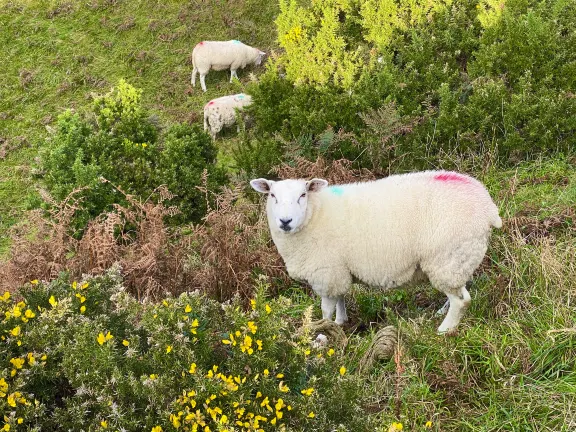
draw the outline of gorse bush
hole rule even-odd
[[[473,154],[490,153],[502,164],[512,163],[541,154],[572,153],[576,143],[576,71],[576,3],[562,0],[549,0],[542,2],[514,0],[504,2],[468,0],[460,2],[381,1],[377,2],[336,2],[329,0],[308,3],[284,1],[277,22],[279,41],[287,50],[270,63],[267,72],[251,91],[255,97],[256,133],[272,136],[279,132],[283,139],[298,141],[302,136],[315,138],[329,127],[355,134],[356,150],[344,156],[368,168],[412,169],[436,167],[441,164],[448,168],[447,155],[461,159]],[[366,127],[366,114],[387,108],[393,102],[400,120],[393,130],[403,131],[387,139],[387,148],[375,157],[375,143],[388,134],[373,122]],[[333,60],[348,55],[362,59],[361,66],[349,68],[354,78],[344,87],[338,77],[347,63]],[[319,155],[330,157],[319,149],[309,157],[312,161]],[[338,16],[330,32],[323,27],[334,20],[334,12]]]
[[[313,349],[306,331],[296,336],[296,329],[285,317],[291,306],[288,299],[266,300],[266,283],[261,281],[247,313],[235,302],[220,304],[197,294],[186,294],[157,303],[140,303],[125,292],[117,267],[102,276],[70,282],[65,274],[48,285],[33,279],[21,292],[22,300],[14,299],[7,293],[0,297],[1,320],[0,333],[4,347],[0,354],[0,409],[3,413],[4,430],[114,430],[139,431],[249,431],[292,430],[325,431],[341,423],[340,430],[375,431],[361,408],[362,383],[347,370],[341,353],[331,348]]]
[[[41,158],[42,177],[55,199],[62,199],[75,189],[81,187],[88,187],[83,194],[85,201],[82,211],[75,216],[79,228],[83,228],[88,220],[111,208],[113,203],[122,203],[122,196],[110,184],[100,182],[102,177],[121,187],[124,191],[146,200],[157,186],[165,183],[176,195],[173,202],[181,209],[181,221],[198,221],[206,212],[206,201],[203,195],[196,187],[202,184],[202,173],[206,170],[209,188],[216,189],[225,182],[226,178],[222,170],[215,166],[216,150],[210,139],[198,126],[176,125],[163,129],[155,118],[149,115],[141,105],[141,92],[122,80],[109,94],[95,98],[90,115],[82,115],[68,111],[60,115],[55,133],[48,141]]]

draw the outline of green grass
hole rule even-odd
[[[0,159],[0,251],[5,253],[7,229],[24,215],[22,211],[27,205],[24,198],[33,191],[34,182],[30,177],[30,167],[38,149],[47,135],[46,126],[53,125],[59,113],[68,108],[83,110],[90,102],[91,94],[106,92],[122,78],[143,91],[143,100],[147,107],[164,120],[201,122],[202,106],[212,98],[241,91],[249,79],[250,67],[239,72],[241,83],[228,83],[228,72],[212,72],[206,77],[208,91],[204,94],[199,87],[193,88],[190,83],[192,49],[198,41],[237,39],[268,52],[276,46],[274,19],[278,8],[277,2],[262,2],[255,0],[195,2],[163,1],[52,1],[7,2],[0,0],[0,44],[3,48],[3,59],[0,73],[0,138],[5,139],[8,147],[15,147],[6,159]],[[29,148],[22,151],[22,139]]]

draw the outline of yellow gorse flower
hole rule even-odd
[[[172,346],[170,345],[169,344],[166,348],[166,353],[170,353],[172,350]]]
[[[21,331],[21,330],[20,326],[17,326],[11,330],[10,333],[11,335],[16,337],[20,335]]]
[[[105,336],[102,332],[98,334],[97,341],[100,345],[102,345],[109,340],[113,338],[113,335],[108,331],[106,335]]]
[[[101,424],[101,426],[105,429],[107,429],[108,425],[107,421],[106,420],[102,420],[100,424]]]
[[[160,426],[154,426],[151,430],[151,432],[163,432],[162,427]]]
[[[343,366],[341,366],[339,370],[340,375],[343,376],[345,375],[347,369]]]
[[[4,302],[8,302],[10,298],[10,293],[8,291],[4,291],[6,292],[1,296],[0,295],[0,300]]]
[[[31,284],[36,285],[39,283],[38,279],[33,279],[35,280],[30,281]]]
[[[425,428],[432,428],[433,423],[431,422],[433,421],[427,421],[425,424]]]
[[[49,302],[52,307],[56,307],[58,303],[53,295],[51,297],[50,295]]]
[[[192,310],[192,308],[188,303],[185,308],[185,313],[190,313]]]
[[[301,390],[301,393],[306,396],[311,396],[314,391],[314,390],[311,386],[311,388]]]
[[[128,347],[130,344],[131,343],[127,340],[123,340],[122,343],[124,346]]]

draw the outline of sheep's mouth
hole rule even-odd
[[[288,225],[281,225],[280,228],[281,229],[286,232],[289,232],[293,229]]]

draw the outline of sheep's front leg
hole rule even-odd
[[[235,78],[239,80],[238,76],[237,75],[237,70],[232,70],[231,68],[231,74],[230,83],[234,82],[233,81],[233,78]]]
[[[336,313],[336,317],[335,322],[340,325],[341,325],[348,320],[348,319],[345,306],[344,296],[339,296],[338,298],[337,296]]]
[[[321,306],[323,318],[324,319],[332,320],[332,317],[336,308],[337,304],[338,298],[326,297],[322,297],[321,302]]]
[[[206,88],[205,80],[206,74],[204,74],[200,73],[200,81],[202,89],[205,93],[207,91]]]

